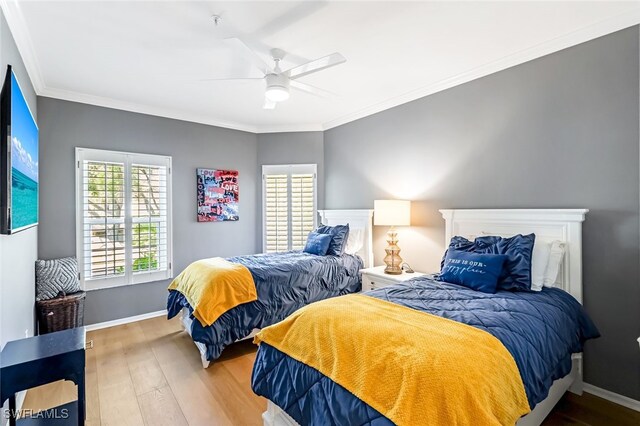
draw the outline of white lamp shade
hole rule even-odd
[[[410,208],[411,204],[410,201],[402,200],[374,200],[374,225],[379,226],[410,226]]]

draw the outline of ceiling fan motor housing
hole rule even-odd
[[[275,102],[279,102],[288,99],[289,95],[289,79],[285,75],[272,73],[266,75],[265,78],[267,87],[266,92],[266,97]]]

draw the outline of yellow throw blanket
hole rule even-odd
[[[265,328],[255,336],[254,343],[265,342],[295,359],[317,370],[343,387],[398,425],[512,425],[523,415],[530,411],[524,387],[515,361],[501,342],[491,334],[471,326],[363,295],[350,295],[317,302],[302,308],[281,322]]]
[[[212,258],[196,261],[191,264],[173,280],[168,289],[177,291],[183,294],[193,309],[193,315],[204,326],[208,326],[214,323],[225,312],[239,305],[257,300],[257,292],[253,278],[249,270],[243,265],[230,262],[222,258]]]

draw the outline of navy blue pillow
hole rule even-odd
[[[322,256],[326,255],[328,249],[331,242],[331,235],[325,234],[320,234],[316,232],[311,232],[308,236],[306,244],[303,251],[312,254]]]
[[[462,285],[481,292],[490,293],[495,293],[497,288],[499,278],[502,272],[504,263],[507,259],[507,255],[491,254],[483,254],[454,250],[448,250],[444,260],[444,264],[440,274],[440,280],[451,283]]]
[[[332,226],[323,225],[317,228],[315,232],[321,234],[327,234],[331,235],[331,243],[328,250],[326,254],[331,255],[341,256],[344,252],[347,242],[349,234],[349,225],[348,224],[344,225],[340,225]]]
[[[484,236],[478,237],[472,242],[463,237],[457,236],[452,238],[449,246],[449,250],[454,250],[485,254],[502,254],[507,256],[498,284],[498,289],[527,291],[531,289],[531,268],[532,252],[535,239],[535,234],[523,235],[519,234],[509,238],[504,238],[497,236]],[[444,257],[441,265],[444,266]]]

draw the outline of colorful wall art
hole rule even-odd
[[[238,175],[238,171],[232,170],[197,169],[197,217],[199,222],[237,221],[239,219],[238,210],[239,196]]]

